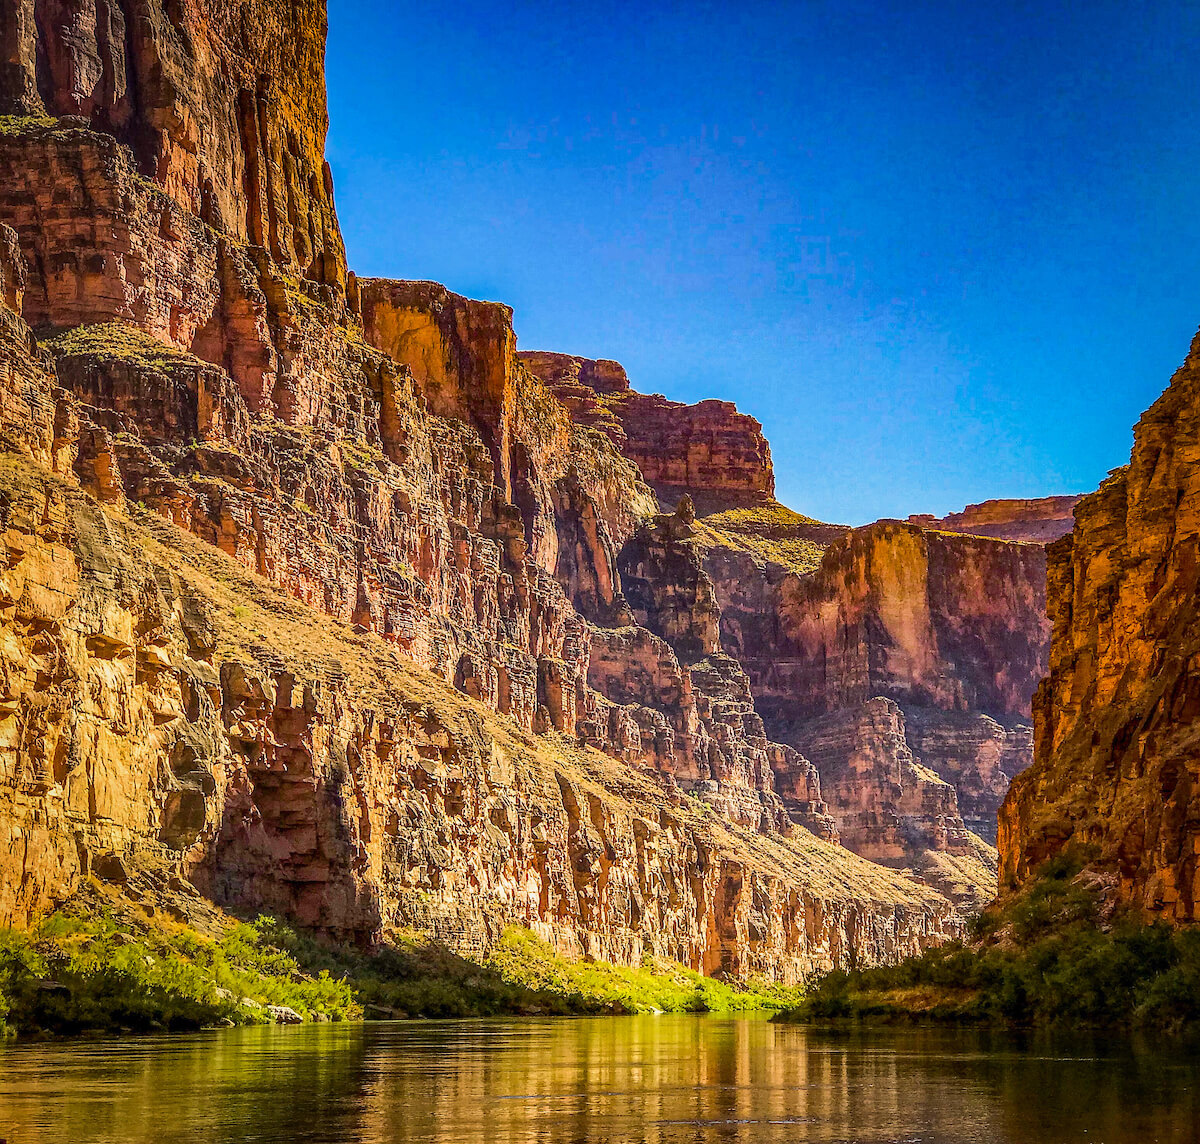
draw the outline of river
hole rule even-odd
[[[761,1019],[704,1015],[587,1019],[525,1019],[250,1028],[188,1035],[35,1044],[10,1042],[0,1047],[0,1136],[10,1144],[209,1144],[237,1142],[504,1144],[658,1144],[711,1141],[954,1144],[961,1142],[1131,1144],[1200,1140],[1200,1058],[1171,1045],[1011,1035],[958,1030],[885,1028],[847,1031],[771,1024]]]

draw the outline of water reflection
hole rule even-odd
[[[1197,1057],[1182,1049],[1140,1042],[1023,1038],[970,1031],[883,1029],[843,1033],[713,1016],[259,1028],[185,1037],[48,1045],[15,1045],[0,1049],[0,1135],[11,1144],[276,1141],[469,1144],[680,1144],[699,1141],[792,1142],[911,1142],[915,1144],[1083,1141],[1128,1144],[1200,1140]]]

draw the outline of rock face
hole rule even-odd
[[[79,209],[73,195],[105,184],[97,167],[130,158],[132,169],[161,187],[188,216],[255,246],[266,248],[276,263],[315,282],[340,286],[345,280],[345,255],[334,211],[332,179],[323,155],[327,122],[324,79],[325,5],[319,0],[230,2],[202,0],[110,4],[71,0],[6,0],[4,7],[4,62],[0,74],[0,115],[29,117],[70,117],[71,133],[89,127],[102,138],[76,134],[67,140],[40,141],[22,153],[24,178],[55,190],[51,224],[40,236],[53,255],[39,264],[54,280],[30,285],[41,291],[61,284],[64,278],[121,275],[115,252],[103,268],[86,243],[81,260],[71,260],[67,227],[102,228],[104,218]],[[161,220],[164,242],[180,242],[169,219]],[[25,180],[13,183],[5,169],[5,184],[14,192]],[[111,137],[130,149],[126,152],[102,141]],[[138,276],[123,268],[130,282]]]
[[[362,940],[414,926],[465,952],[483,950],[508,923],[525,923],[566,950],[635,963],[648,951],[712,972],[796,979],[816,966],[895,959],[962,931],[958,899],[840,848],[815,767],[792,748],[768,738],[746,673],[731,650],[686,488],[738,497],[770,492],[770,458],[758,424],[722,402],[686,407],[633,394],[614,363],[579,362],[566,389],[517,352],[508,308],[458,297],[436,284],[357,279],[346,272],[324,160],[323,5],[174,0],[115,6],[4,0],[0,193],[0,521],[7,554],[0,589],[0,925],[21,924],[68,896],[86,874],[147,866],[189,881],[223,905],[282,912],[334,936]],[[677,512],[663,516],[645,477],[676,490]]]
[[[717,589],[724,645],[745,667],[769,734],[809,755],[824,777],[825,796],[849,846],[894,860],[896,830],[903,819],[911,857],[926,848],[955,850],[963,826],[994,842],[996,813],[1013,776],[1030,762],[1029,702],[1046,663],[1049,623],[1044,614],[1045,556],[1041,547],[936,533],[897,521],[882,521],[847,533],[827,546],[815,570],[798,572],[722,544],[709,549],[704,563]],[[950,786],[955,802],[947,829],[944,805],[919,829],[912,826],[917,807],[932,805],[896,787],[890,761],[867,782],[865,758],[890,759],[889,740],[898,734],[920,765]],[[852,759],[847,728],[881,727],[873,703],[882,698],[898,704],[899,722],[872,751]],[[860,815],[870,805],[880,835],[868,841],[869,823],[847,832],[846,816]],[[885,816],[880,808],[896,790],[895,802]]]
[[[577,419],[606,433],[626,457],[635,463],[647,481],[669,497],[685,492],[721,499],[773,497],[774,479],[770,451],[760,423],[728,402],[709,400],[690,405],[668,400],[661,395],[643,395],[632,390],[622,367],[614,362],[592,360],[545,352],[530,352],[519,355],[528,369],[550,387]]]
[[[1021,883],[1046,859],[1070,846],[1116,876],[1119,896],[1151,917],[1177,923],[1197,920],[1200,759],[1196,746],[1200,699],[1196,681],[1200,636],[1197,588],[1200,574],[1200,340],[1161,397],[1138,421],[1130,463],[1077,505],[1075,533],[1049,547],[1049,610],[1053,624],[1050,671],[1035,697],[1035,764],[1014,783],[1001,812],[1000,844],[1004,884]]]
[[[894,701],[880,697],[854,708],[837,711],[806,723],[793,734],[796,745],[821,773],[825,795],[837,809],[842,842],[857,853],[877,861],[905,861],[912,853],[927,850],[966,850],[966,829],[959,813],[954,787],[917,761],[907,741],[904,713]]]
[[[875,860],[927,868],[933,855],[970,862],[976,904],[990,897],[997,810],[1013,776],[1031,761],[1030,698],[1047,664],[1044,552],[1040,544],[1002,543],[994,537],[1041,539],[1068,529],[1074,498],[986,503],[944,521],[882,521],[857,531],[804,518],[774,503],[770,459],[757,423],[724,409],[714,421],[703,405],[687,408],[637,394],[619,365],[544,352],[518,356],[568,406],[575,419],[602,432],[638,465],[663,502],[680,505],[676,516],[659,518],[657,534],[635,532],[618,559],[624,591],[637,621],[669,641],[685,664],[718,649],[744,670],[768,735],[799,750],[775,767],[775,790],[788,789],[790,765],[816,769],[822,780],[822,797],[847,846]],[[685,554],[672,530],[683,530],[701,560]]]
[[[909,515],[908,522],[928,529],[1023,542],[1047,544],[1071,532],[1074,525],[1073,510],[1081,498],[1077,496],[1056,496],[1036,499],[998,499],[967,506],[963,511],[940,518],[927,514]]]

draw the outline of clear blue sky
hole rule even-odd
[[[762,420],[773,449],[780,499],[802,512],[850,523],[923,511],[942,513],[983,498],[1088,491],[1128,456],[1132,423],[1165,386],[1200,322],[1200,88],[1195,81],[1200,5],[1157,2],[1003,3],[552,3],[330,2],[330,155],[351,266],[364,274],[440,280],[457,292],[512,304],[520,346],[621,360],[637,389],[687,401],[720,396]]]

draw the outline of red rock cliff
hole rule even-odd
[[[1000,842],[1003,883],[1021,883],[1047,858],[1070,846],[1117,876],[1120,896],[1152,917],[1175,922],[1196,921],[1200,884],[1197,862],[1200,814],[1200,755],[1196,747],[1200,713],[1200,611],[1197,606],[1200,579],[1200,339],[1165,392],[1137,423],[1131,461],[1075,507],[1075,532],[1050,547],[1048,598],[1053,627],[1049,673],[1035,697],[1035,763],[1012,786],[1001,812]]]
[[[773,497],[775,482],[770,452],[760,423],[728,402],[707,399],[691,406],[656,395],[644,395],[631,390],[623,369],[615,362],[597,361],[544,352],[521,353],[524,364],[551,387],[569,407],[576,418],[607,433],[651,485],[678,496],[683,490],[714,497]]]
[[[6,0],[3,15],[4,64],[0,69],[0,115],[70,117],[72,125],[112,136],[130,148],[137,171],[163,189],[184,211],[219,231],[267,249],[276,262],[316,282],[340,285],[345,279],[345,255],[334,211],[332,181],[323,153],[327,123],[324,76],[325,6],[322,0],[232,2],[228,0],[96,3],[86,0]],[[100,220],[64,201],[74,185],[87,186],[97,163],[112,162],[118,153],[80,137],[60,152],[53,222],[37,237],[45,271],[57,280],[70,269],[59,264],[69,255],[69,226],[92,226]],[[45,160],[55,149],[30,144],[20,174],[37,184],[49,174]],[[57,285],[34,281],[30,288],[39,294]],[[87,266],[76,266],[75,273],[96,273]]]
[[[967,506],[963,511],[940,518],[927,514],[909,516],[908,522],[930,529],[1016,541],[1047,544],[1070,532],[1074,524],[1073,512],[1080,496],[1055,496],[1035,499],[998,499]]]

